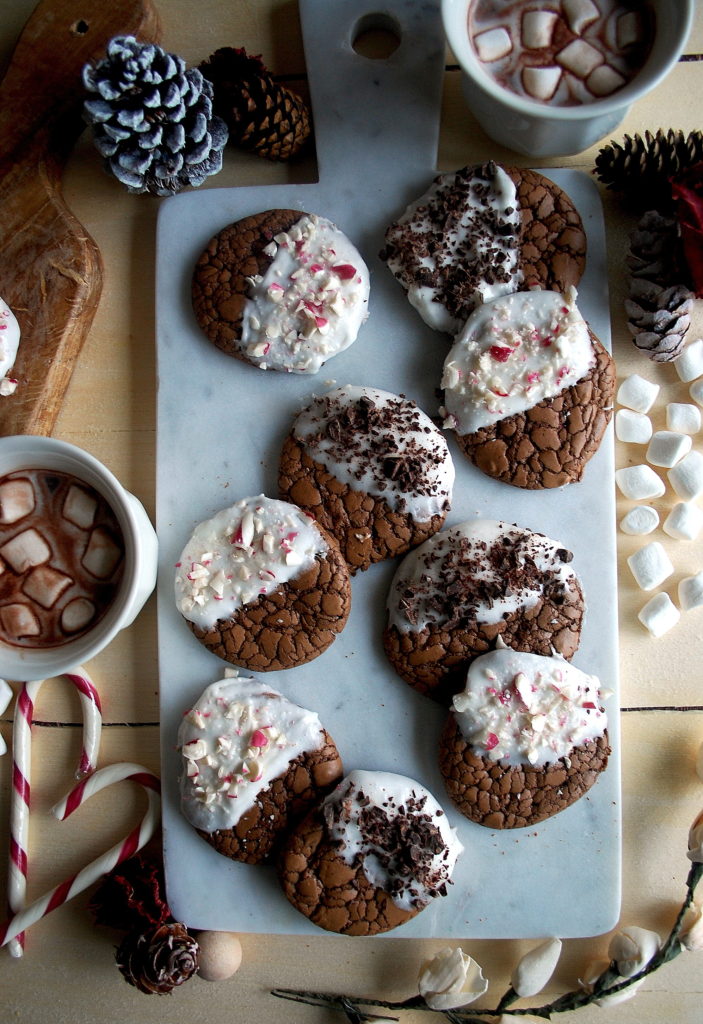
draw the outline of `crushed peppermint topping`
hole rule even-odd
[[[249,289],[243,312],[241,345],[246,358],[260,367],[299,373],[316,373],[326,360],[351,345],[368,314],[369,275],[367,267],[355,247],[328,219],[303,213],[299,220],[286,232],[281,232],[262,250],[271,261],[264,274],[247,277]],[[346,256],[350,262],[338,263],[340,254]]]
[[[454,713],[463,736],[480,755],[512,765],[524,764],[542,766],[569,755],[574,748],[592,742],[603,735],[607,726],[607,715],[600,703],[603,696],[598,679],[578,669],[557,655],[551,657],[519,652],[504,648],[479,657],[470,665],[465,690],[453,698]]]

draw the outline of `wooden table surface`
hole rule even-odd
[[[61,1024],[78,1021],[147,1022],[168,1019],[246,1024],[263,1019],[319,1024],[342,1020],[342,1015],[272,999],[271,986],[338,990],[388,999],[413,995],[418,964],[444,943],[391,937],[370,942],[327,936],[296,938],[243,935],[244,964],[232,979],[212,985],[196,978],[166,998],[144,996],[125,983],[114,965],[113,950],[120,934],[94,926],[82,895],[31,928],[23,960],[0,954],[0,999],[6,1021]],[[618,613],[620,622],[623,759],[623,896],[621,921],[667,933],[684,892],[687,829],[703,805],[703,783],[695,773],[695,755],[703,739],[703,684],[701,668],[703,611],[688,612],[674,629],[658,640],[650,638],[635,616],[647,598],[635,584],[624,559],[642,542],[619,533],[620,588]],[[98,156],[85,133],[72,155],[63,181],[66,201],[101,249],[106,271],[101,302],[59,416],[54,435],[81,446],[105,462],[153,516],[155,497],[154,235],[159,199],[131,196],[101,170]],[[140,795],[126,785],[84,807],[72,820],[60,824],[46,812],[70,785],[81,741],[79,704],[75,695],[59,682],[43,688],[35,713],[29,895],[40,895],[126,833],[142,809]],[[159,0],[163,46],[194,65],[222,45],[242,46],[261,55],[271,70],[305,92],[305,67],[296,2],[287,0]],[[135,623],[87,666],[102,696],[105,718],[100,764],[132,759],[159,771],[158,691],[155,602],[152,597]],[[592,1007],[562,1016],[563,1021],[700,1024],[703,1019],[703,954],[687,953],[649,978],[633,1000],[611,1009]],[[625,290],[624,255],[634,222],[604,190],[614,353],[620,380],[637,371],[662,387],[653,415],[655,427],[663,427],[665,402],[690,400],[671,365],[656,366],[636,351],[627,334],[623,309]],[[699,127],[700,95],[703,90],[703,16],[700,9],[683,58],[661,85],[633,108],[613,137],[670,127],[688,132]],[[448,52],[437,168],[446,171],[491,157],[525,165],[529,162],[488,141],[464,106],[457,67]],[[204,187],[315,180],[314,154],[291,165],[277,165],[231,150],[222,172]],[[512,966],[530,942],[466,940],[462,947],[480,962],[491,983],[489,997],[503,992]],[[608,936],[565,942],[563,957],[546,994],[552,996],[574,986],[590,961],[606,954]],[[34,0],[0,0],[0,65],[4,68]],[[679,578],[703,570],[703,543],[672,541],[658,530],[677,570],[666,588],[674,598]],[[6,871],[10,754],[0,760],[0,870]],[[540,161],[542,166],[571,166],[591,173],[599,145],[573,158]],[[617,465],[641,462],[641,450],[617,443]],[[11,705],[0,723],[8,747],[11,739]],[[703,315],[697,309],[690,339],[703,333]],[[670,491],[656,504],[664,515],[673,502]],[[416,1011],[401,1018],[411,1024],[430,1019]],[[618,519],[631,504],[619,498]]]

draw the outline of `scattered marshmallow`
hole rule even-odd
[[[659,525],[659,514],[653,507],[644,505],[631,509],[623,518],[620,523],[620,528],[622,532],[629,535],[638,536],[649,534]]]
[[[677,495],[685,501],[694,501],[703,494],[703,455],[696,450],[692,450],[668,472],[667,476]]]
[[[632,374],[621,383],[618,389],[616,397],[618,403],[632,410],[643,413],[649,412],[657,397],[660,387],[637,374]]]
[[[650,418],[645,414],[626,408],[617,410],[615,417],[615,430],[617,438],[623,442],[643,444],[650,440],[653,430]]]
[[[594,69],[587,79],[586,82],[587,87],[592,94],[597,97],[604,97],[610,95],[625,85],[626,78],[608,64],[603,64]]]
[[[699,377],[703,376],[703,338],[699,338],[686,346],[678,357],[673,362],[681,381],[685,382],[689,382]]]
[[[641,464],[634,466],[621,468],[615,472],[615,482],[625,497],[634,500],[646,500],[662,496],[666,492],[665,484],[649,465]]]
[[[582,39],[574,39],[569,43],[556,55],[556,59],[559,64],[578,78],[585,79],[591,74],[596,67],[603,63],[603,56],[598,49]]]
[[[686,577],[679,582],[678,589],[679,603],[683,611],[688,611],[703,606],[703,572],[699,572],[694,577]]]
[[[539,10],[528,10],[523,13],[521,25],[521,41],[523,46],[528,49],[539,49],[550,45],[555,25],[558,20],[558,13],[553,11]]]
[[[691,397],[699,406],[703,406],[703,379],[699,379],[692,383],[689,389],[689,393]]]
[[[649,600],[638,613],[638,618],[654,638],[658,638],[672,628],[680,620],[680,613],[666,592],[661,592]]]
[[[690,435],[666,430],[661,430],[654,433],[648,448],[646,457],[649,463],[658,467],[670,468],[676,465],[684,456],[690,452],[693,443]]]
[[[562,4],[562,8],[568,22],[569,27],[574,34],[579,35],[591,24],[599,18],[600,12],[598,8],[593,2],[593,0],[563,0]]]
[[[694,502],[683,502],[675,504],[663,524],[663,531],[673,538],[683,540],[695,540],[703,526],[703,510]]]
[[[674,572],[674,568],[664,548],[660,542],[652,541],[627,558],[628,564],[636,581],[642,590],[649,591],[658,586]]]
[[[510,35],[505,28],[500,27],[482,32],[476,35],[473,40],[479,59],[484,62],[489,63],[498,60],[512,51],[512,43]]]
[[[682,433],[689,434],[697,433],[700,429],[701,425],[701,412],[696,406],[689,403],[668,403],[666,407],[666,421],[668,429]]]
[[[546,67],[525,67],[522,72],[522,82],[525,90],[532,98],[540,100],[550,100],[558,88],[563,73],[560,68],[552,66]]]

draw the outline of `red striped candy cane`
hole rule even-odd
[[[38,692],[44,681],[23,682],[15,707],[13,730],[13,756],[10,816],[10,852],[8,878],[8,899],[10,910],[17,912],[24,906],[27,885],[28,865],[28,841],[31,765],[31,729]],[[97,765],[102,721],[100,699],[94,684],[83,668],[79,667],[74,673],[66,674],[66,678],[77,688],[81,702],[83,721],[83,743],[76,777],[80,778],[94,771]],[[22,957],[25,937],[20,933],[10,946],[11,956]]]
[[[132,763],[118,763],[101,769],[79,782],[69,794],[51,810],[59,820],[64,820],[92,795],[117,781],[130,780],[142,786],[147,796],[148,804],[147,809],[139,825],[123,840],[95,859],[79,872],[22,909],[0,927],[0,947],[11,943],[18,935],[52,911],[92,885],[101,877],[142,848],[154,834],[160,819],[160,783],[158,777],[139,765]]]

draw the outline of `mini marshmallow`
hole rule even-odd
[[[493,62],[508,54],[512,49],[511,37],[505,28],[500,27],[479,33],[473,39],[479,59],[484,62]]]
[[[647,413],[653,405],[661,388],[637,374],[633,374],[621,383],[617,392],[616,399],[619,404],[641,413]]]
[[[570,42],[556,55],[555,59],[560,65],[580,79],[586,79],[596,67],[603,63],[603,57],[599,50],[582,39],[575,39]]]
[[[681,354],[673,362],[680,379],[684,382],[689,382],[699,377],[703,376],[703,338],[699,338],[686,346]]]
[[[692,383],[689,389],[689,393],[691,397],[699,406],[703,406],[703,379],[699,379]]]
[[[604,97],[610,95],[618,89],[622,88],[625,84],[626,80],[624,76],[606,63],[595,68],[586,81],[586,85],[589,91],[596,97]]]
[[[523,13],[521,25],[521,41],[523,46],[528,49],[537,49],[549,46],[558,16],[557,12],[542,10],[528,10]]]
[[[563,0],[562,4],[562,8],[572,32],[576,35],[580,35],[586,27],[594,22],[599,18],[600,14],[598,7],[593,2],[593,0]]]
[[[661,430],[654,433],[648,448],[646,457],[649,463],[658,467],[670,468],[676,465],[692,448],[692,439],[690,435]]]
[[[664,483],[651,467],[644,464],[621,468],[615,472],[615,482],[625,497],[634,500],[645,500],[662,496],[666,489]]]
[[[663,531],[673,538],[681,540],[695,540],[703,526],[703,510],[693,502],[683,502],[675,504],[663,524]]]
[[[645,414],[626,408],[617,410],[615,417],[615,430],[617,438],[623,442],[643,444],[650,440],[653,430],[650,418]]]
[[[680,613],[667,594],[663,592],[656,595],[645,604],[638,614],[638,618],[653,637],[658,638],[672,628],[680,620]]]
[[[682,579],[678,586],[678,596],[680,605],[683,611],[688,611],[703,606],[703,572],[699,572],[695,576]]]
[[[674,568],[665,550],[660,542],[652,541],[627,558],[627,562],[637,583],[642,590],[649,591],[658,586],[674,572]]]
[[[556,91],[562,76],[562,70],[557,67],[551,66],[549,67],[525,67],[522,72],[522,81],[526,92],[532,97],[539,100],[550,100]]]
[[[642,22],[640,12],[636,11],[629,11],[620,15],[617,20],[617,37],[616,35],[618,49],[622,50],[641,41],[643,34]]]
[[[685,501],[694,501],[703,493],[703,455],[696,450],[692,450],[666,474],[677,495]]]
[[[649,534],[659,525],[659,514],[653,507],[644,505],[633,508],[624,516],[620,523],[620,528],[622,532],[629,535],[638,536]]]
[[[689,434],[697,433],[700,429],[701,425],[701,412],[696,406],[689,403],[668,403],[666,407],[666,421],[668,429],[682,433]]]

